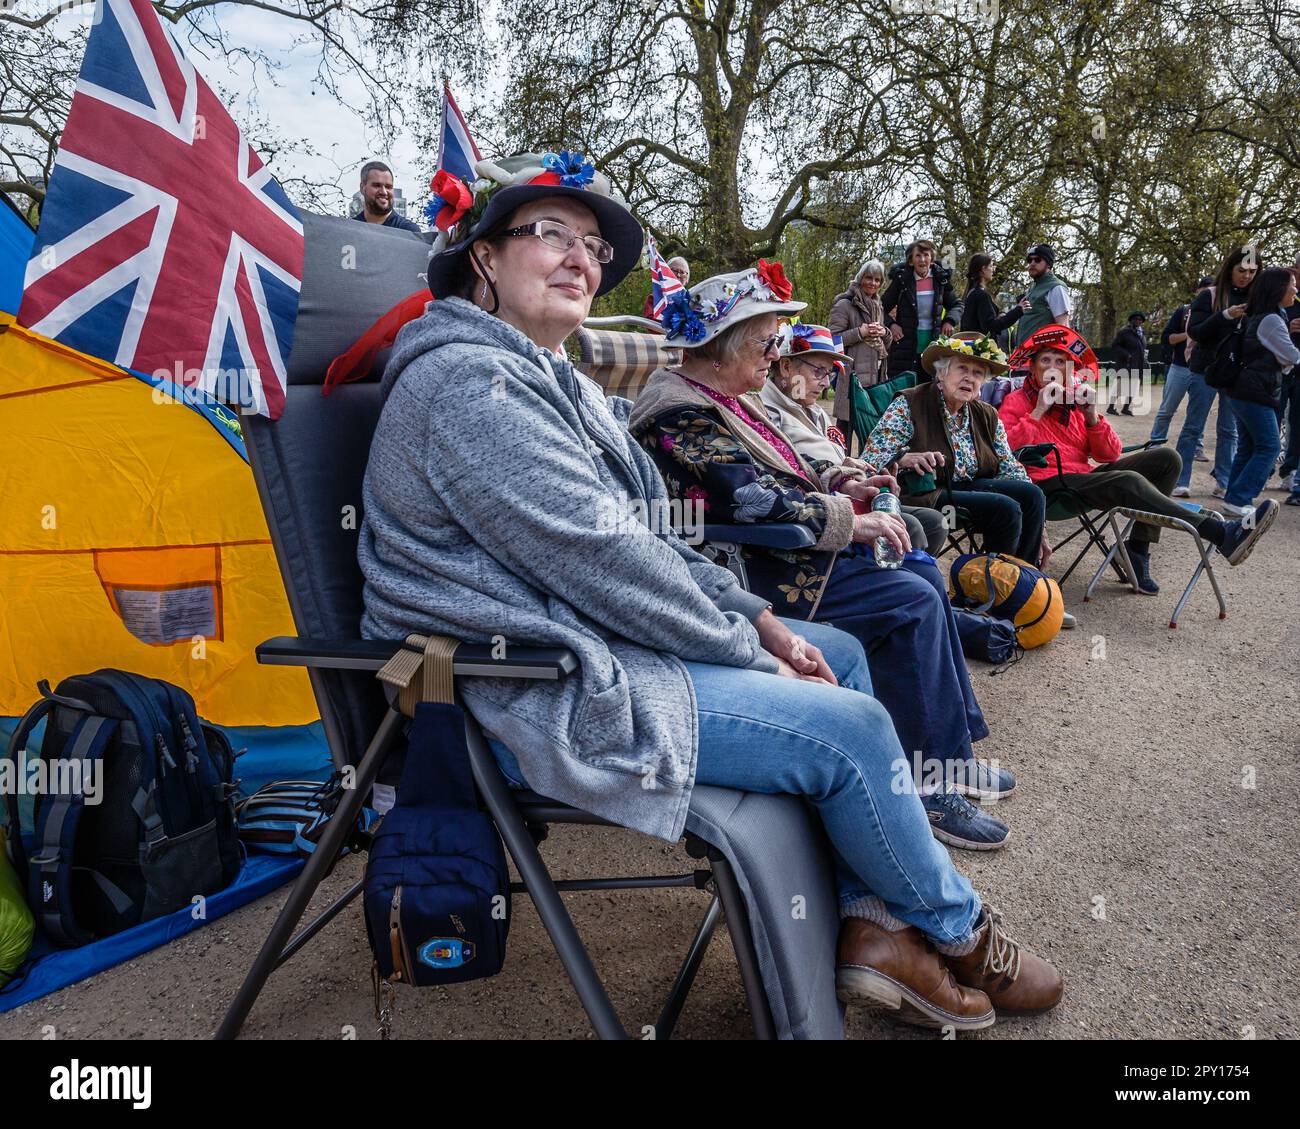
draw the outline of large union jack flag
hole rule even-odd
[[[652,309],[654,319],[661,317],[672,294],[684,290],[683,285],[659,253],[654,238],[648,237],[648,244],[652,290]]]
[[[28,266],[18,321],[35,331],[125,367],[190,385],[275,418],[281,413],[302,272],[303,234],[297,211],[146,0],[100,0]]]

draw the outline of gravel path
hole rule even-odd
[[[1209,585],[1203,579],[1174,632],[1165,624],[1195,555],[1188,539],[1167,533],[1152,562],[1164,589],[1158,598],[1143,598],[1106,581],[1092,603],[1080,602],[1088,571],[1081,566],[1065,591],[1081,626],[996,677],[973,667],[976,688],[994,733],[979,749],[1016,771],[1022,787],[999,811],[1014,829],[1009,846],[995,854],[954,853],[958,863],[1019,938],[1062,968],[1068,987],[1062,1006],[1045,1017],[1005,1021],[973,1038],[1300,1038],[1300,980],[1296,968],[1296,797],[1300,789],[1300,510],[1284,507],[1275,527],[1246,565],[1218,568],[1230,615],[1220,623]],[[165,947],[0,1018],[0,1039],[40,1038],[51,1024],[59,1038],[197,1038],[210,1036],[284,897],[280,892]],[[491,981],[400,995],[395,1031],[398,1038],[589,1038],[590,1030],[527,899],[517,899],[506,971]],[[698,892],[565,895],[625,1022],[634,1030],[652,1022],[705,900]],[[349,911],[271,980],[244,1031],[251,1038],[373,1038],[369,958],[360,914]],[[655,872],[692,865],[681,850],[630,833],[557,828],[543,849],[556,874]],[[720,932],[678,1028],[680,1037],[748,1037],[748,1021],[733,958]],[[852,1011],[848,1033],[859,1038],[936,1037],[862,1011]],[[350,859],[330,878],[318,904],[359,877],[360,864]],[[1208,464],[1196,464],[1192,500],[1210,504]],[[1146,437],[1147,420],[1120,418],[1118,429],[1126,444]]]

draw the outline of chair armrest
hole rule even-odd
[[[1144,450],[1166,445],[1167,439],[1149,440],[1145,442],[1128,446],[1122,447],[1120,452],[1123,454]]]
[[[727,542],[788,550],[810,548],[816,544],[816,538],[806,527],[793,523],[743,523],[739,524],[704,524],[702,531],[703,540],[707,542]]]
[[[1046,456],[1049,452],[1053,456],[1056,466],[1057,477],[1064,475],[1059,448],[1056,444],[1048,443],[1043,443],[1023,447],[1012,453],[1022,465],[1038,467],[1046,467],[1050,465],[1046,460]],[[1042,461],[1027,463],[1021,454],[1031,458],[1039,457]]]
[[[1047,455],[1055,449],[1055,445],[1048,443],[1040,443],[1025,446],[1016,450],[1013,455],[1023,465],[1028,467],[1043,468],[1048,467]]]
[[[399,650],[407,646],[404,641],[348,639],[344,640],[320,640],[291,637],[277,637],[265,641],[255,649],[260,664],[358,671],[377,671]],[[574,672],[578,666],[577,657],[566,648],[506,645],[504,657],[492,658],[493,645],[462,643],[454,656],[453,673],[458,676],[474,676],[558,680]]]
[[[647,329],[661,334],[665,332],[661,324],[655,320],[638,315],[615,315],[613,316],[591,317],[584,320],[582,328],[591,329],[612,329],[623,327]]]

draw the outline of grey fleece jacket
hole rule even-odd
[[[666,512],[667,493],[652,460],[626,432],[630,401],[605,398],[599,386],[498,318],[456,298],[433,302],[424,315],[401,330],[383,378],[385,404],[375,433],[363,490],[365,514],[357,555],[366,580],[363,635],[399,639],[412,632],[446,634],[470,642],[566,646],[578,656],[580,670],[559,682],[474,678],[461,681],[462,700],[486,731],[511,749],[533,789],[629,827],[671,840],[681,835],[695,775],[698,718],[692,684],[682,660],[776,671],[752,624],[767,602],[742,590],[731,573],[709,562],[669,531],[653,531],[631,514]]]

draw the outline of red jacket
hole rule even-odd
[[[1054,443],[1059,449],[1063,473],[1089,473],[1093,468],[1089,460],[1098,463],[1114,462],[1121,457],[1121,442],[1105,417],[1101,416],[1094,428],[1087,427],[1082,409],[1070,411],[1066,425],[1058,422],[1056,411],[1049,411],[1041,420],[1032,419],[1034,403],[1022,388],[1009,392],[998,409],[1012,450],[1039,443]],[[1041,481],[1057,474],[1055,458],[1049,454],[1047,468],[1026,467],[1031,480]]]

